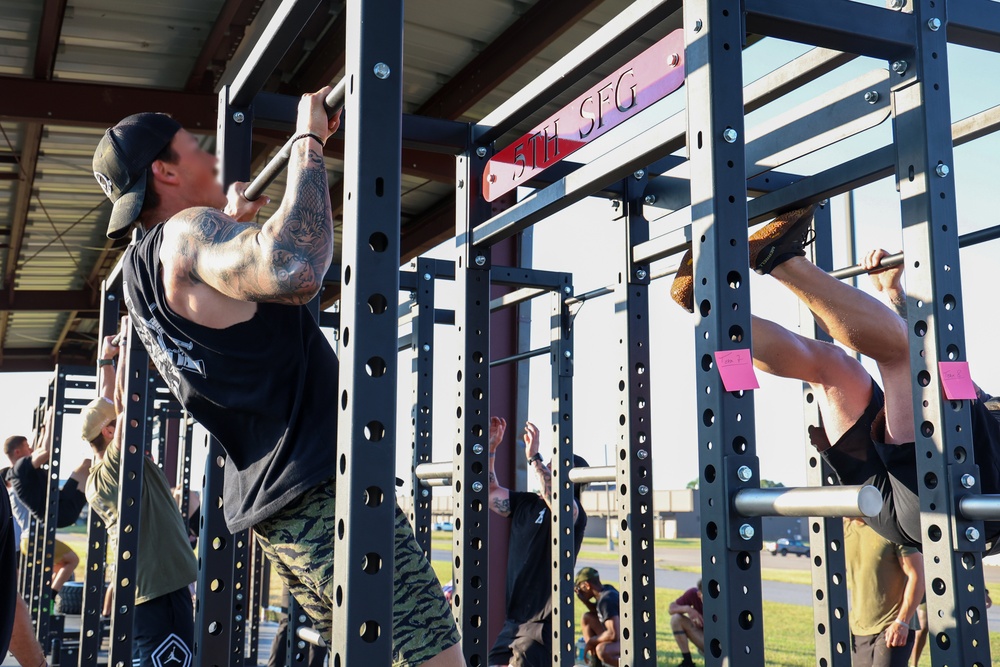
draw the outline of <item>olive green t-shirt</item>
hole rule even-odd
[[[851,604],[849,622],[852,634],[861,636],[878,634],[897,618],[901,609],[907,578],[900,562],[901,557],[919,553],[916,548],[901,546],[890,542],[866,525],[847,521],[844,530],[846,571]]]
[[[144,457],[143,483],[140,504],[139,540],[136,586],[136,604],[140,604],[182,588],[193,582],[197,575],[197,563],[191,548],[180,512],[173,498],[170,487],[162,470],[149,459]],[[108,447],[103,458],[92,466],[86,485],[86,496],[89,503],[105,522],[108,527],[109,536],[113,535],[118,518],[119,471],[121,458],[118,446],[113,441]]]

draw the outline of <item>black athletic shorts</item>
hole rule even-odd
[[[551,627],[549,621],[519,623],[515,621],[507,620],[488,656],[488,665],[510,665],[514,667],[551,667]]]
[[[890,446],[884,443],[885,420],[883,392],[873,381],[873,396],[863,415],[833,446],[822,454],[834,470],[843,485],[873,485],[882,493],[883,506],[878,516],[867,519],[867,523],[886,540],[905,546],[921,547],[920,510],[915,448],[914,442]],[[1000,427],[980,400],[971,401],[972,441],[983,495],[1000,493]],[[985,526],[988,554],[999,549],[1000,522],[986,522]]]
[[[133,667],[193,667],[193,607],[191,595],[187,586],[173,592],[136,605],[134,622]]]

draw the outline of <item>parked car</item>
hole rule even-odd
[[[800,556],[809,556],[809,546],[800,540],[790,540],[785,538],[781,538],[774,542],[764,542],[764,550],[768,551],[773,555],[777,555],[786,556],[790,553]]]
[[[453,526],[452,522],[444,521],[446,522],[438,522],[433,525],[433,530],[436,531],[453,532]]]

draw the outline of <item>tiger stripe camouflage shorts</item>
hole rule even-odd
[[[335,521],[335,487],[332,479],[309,490],[278,513],[256,525],[254,529],[258,540],[279,575],[329,645],[331,641],[333,598],[333,541]],[[449,607],[443,596],[441,586],[429,564],[418,547],[410,525],[402,511],[396,505],[393,635],[393,667],[407,667],[419,665],[459,642],[459,636]]]

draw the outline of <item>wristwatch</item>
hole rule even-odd
[[[98,366],[101,367],[106,366],[110,366],[114,365],[114,358],[110,358],[106,359],[98,359]]]
[[[527,459],[529,464],[538,461],[536,462],[540,462],[543,460],[541,455],[539,455],[541,454],[537,452]]]

